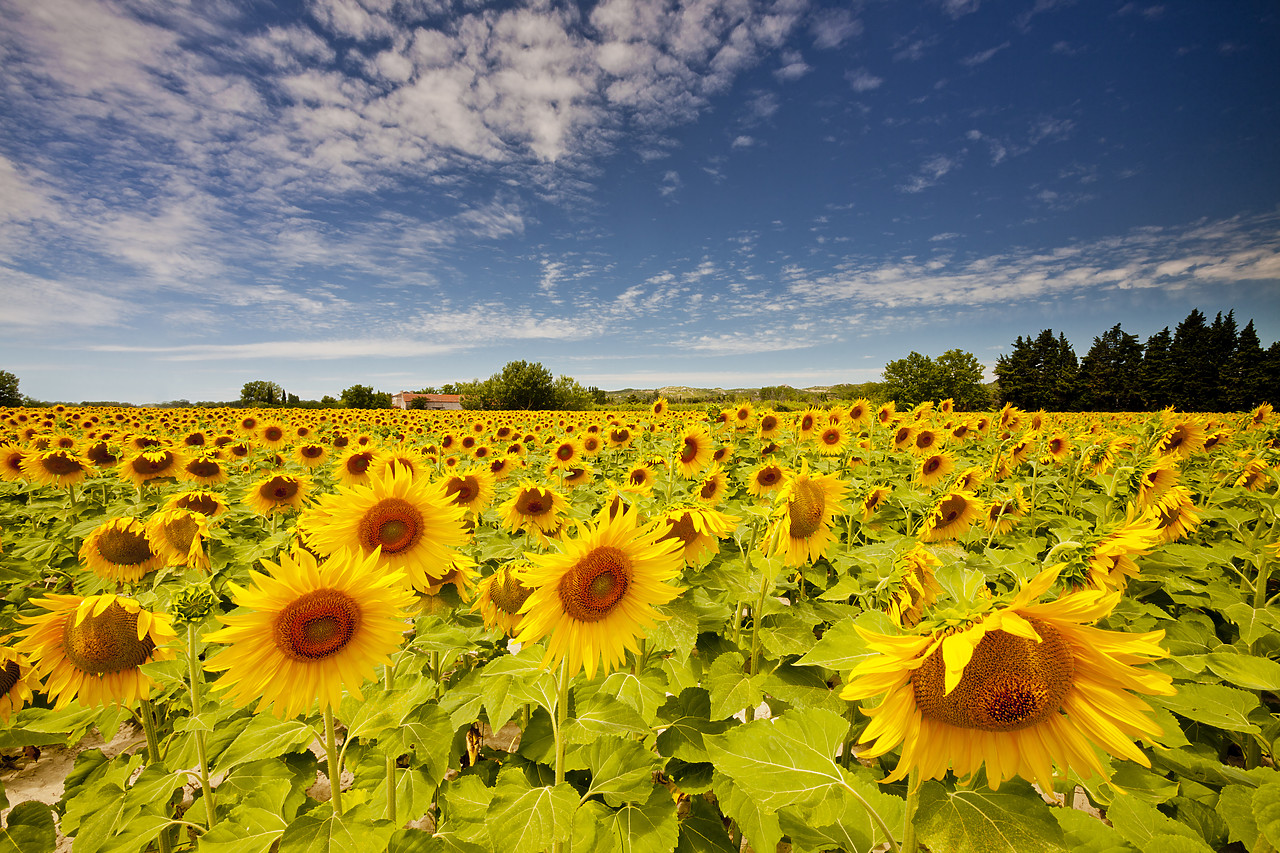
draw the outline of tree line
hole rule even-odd
[[[1263,349],[1252,320],[1239,330],[1233,311],[1217,314],[1212,322],[1196,308],[1172,332],[1167,326],[1142,342],[1118,323],[1096,338],[1081,360],[1063,334],[1045,328],[1035,338],[1018,336],[1010,353],[999,358],[995,367],[999,400],[1027,410],[1080,411],[1148,411],[1171,407],[1181,411],[1204,412],[1246,411],[1262,403],[1278,402],[1276,389],[1280,387],[1280,341]]]

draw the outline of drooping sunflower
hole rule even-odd
[[[676,507],[665,512],[654,522],[662,532],[661,539],[678,539],[684,547],[682,552],[686,566],[696,566],[709,556],[719,552],[721,539],[733,532],[741,518],[704,507]]]
[[[574,488],[588,484],[593,480],[594,470],[587,464],[583,462],[572,467],[564,469],[558,472],[561,477],[560,481],[561,485],[567,488]],[[549,476],[554,472],[548,471]]]
[[[1134,476],[1137,488],[1135,502],[1138,510],[1144,510],[1153,505],[1156,500],[1169,489],[1178,483],[1179,477],[1176,458],[1171,456],[1149,457],[1141,461],[1136,467]]]
[[[89,460],[72,448],[53,447],[45,450],[34,450],[24,455],[20,463],[24,474],[31,482],[48,487],[65,488],[81,483],[87,478],[91,466]]]
[[[252,571],[250,588],[229,584],[238,610],[219,617],[226,627],[205,636],[208,641],[228,645],[204,665],[207,670],[224,673],[213,686],[240,706],[257,700],[256,713],[267,709],[280,718],[290,718],[310,710],[318,699],[321,711],[339,705],[344,690],[360,700],[362,683],[375,677],[375,665],[387,663],[401,644],[414,598],[401,571],[387,571],[376,552],[364,555],[345,549],[334,553],[321,565],[307,550],[295,549],[276,564],[262,561],[269,574]]]
[[[711,436],[703,426],[695,424],[688,427],[675,441],[676,467],[683,478],[691,479],[711,464],[714,442]]]
[[[681,541],[660,539],[663,532],[657,525],[640,526],[634,512],[624,510],[611,516],[603,512],[581,529],[577,537],[563,541],[558,554],[525,554],[531,565],[522,572],[521,583],[534,590],[521,608],[523,618],[517,640],[524,643],[547,639],[543,667],[552,668],[564,662],[568,678],[584,669],[589,680],[601,669],[606,673],[623,665],[627,650],[638,651],[636,640],[650,624],[663,617],[653,608],[670,602],[684,590],[670,583],[678,577],[684,566]]]
[[[143,609],[136,600],[111,594],[84,597],[51,593],[43,598],[32,598],[30,603],[48,611],[36,616],[18,616],[18,621],[31,627],[23,629],[16,649],[29,659],[50,698],[55,701],[55,710],[62,710],[77,697],[83,706],[93,707],[113,702],[129,705],[148,697],[155,682],[139,668],[145,663],[175,659],[176,653],[165,646],[177,636],[167,616]]]
[[[651,405],[651,413],[656,417],[660,417],[667,414],[669,407],[668,402],[665,397],[660,397]]]
[[[521,564],[505,563],[480,583],[476,599],[471,609],[480,613],[487,629],[499,629],[509,637],[514,637],[518,632],[522,619],[520,609],[533,591],[520,581]]]
[[[478,517],[492,502],[495,492],[495,477],[488,468],[475,468],[449,476],[444,482],[445,493],[451,503],[461,508],[472,517]]]
[[[1155,545],[1163,545],[1183,538],[1200,525],[1201,520],[1193,501],[1190,490],[1184,486],[1173,486],[1154,502],[1152,511],[1156,518],[1158,535]]]
[[[157,448],[146,450],[140,450],[122,459],[117,468],[117,475],[140,489],[146,483],[159,478],[179,476],[186,461],[185,455],[174,449]]]
[[[749,475],[746,486],[748,492],[756,497],[764,497],[775,492],[783,486],[787,475],[785,469],[775,462],[766,461],[759,464]]]
[[[183,465],[179,473],[179,478],[201,486],[220,485],[228,480],[229,475],[219,460],[210,452],[203,452],[188,459]]]
[[[1154,453],[1161,455],[1171,455],[1181,460],[1185,460],[1204,449],[1206,438],[1206,431],[1202,423],[1193,418],[1185,418],[1174,421],[1158,440]]]
[[[0,445],[0,480],[11,482],[22,481],[26,477],[22,465],[24,457],[28,451],[24,448],[16,445]]]
[[[936,601],[940,587],[936,580],[935,571],[942,562],[925,547],[917,545],[895,561],[893,573],[890,578],[890,597],[885,609],[895,623],[904,628],[912,627],[920,621],[926,609]]]
[[[989,531],[993,531],[995,535],[1003,535],[1011,530],[1021,518],[1025,516],[1029,508],[1029,504],[1024,492],[1023,484],[1019,483],[1010,489],[996,494],[987,506],[983,526]]]
[[[563,495],[553,488],[541,486],[530,479],[522,479],[510,498],[501,505],[500,509],[507,529],[513,532],[525,530],[542,539],[560,529],[561,517],[567,508],[567,503]]]
[[[216,492],[208,490],[193,490],[175,494],[168,499],[164,505],[164,509],[187,509],[201,514],[212,520],[225,513],[228,509],[228,505],[223,497]]]
[[[464,510],[450,501],[443,483],[416,479],[407,469],[392,469],[364,485],[340,487],[336,493],[323,496],[304,517],[307,544],[325,558],[343,550],[350,550],[362,557],[378,552],[380,565],[405,575],[414,588],[424,591],[451,571],[456,549],[466,543],[468,536],[464,527]]]
[[[145,524],[135,517],[123,517],[106,521],[91,531],[82,544],[79,557],[92,572],[102,578],[118,582],[137,583],[147,574],[165,565],[166,557],[152,541]]]
[[[317,443],[304,443],[295,447],[293,453],[294,460],[307,469],[314,469],[328,462],[328,450],[324,445]]]
[[[884,504],[891,493],[891,489],[883,484],[869,488],[863,496],[860,502],[860,518],[863,523],[868,522],[873,514]]]
[[[713,506],[717,504],[724,498],[728,491],[728,478],[723,470],[716,466],[704,476],[694,495],[696,500],[708,506]]]
[[[976,492],[979,487],[986,478],[986,470],[979,466],[970,466],[962,471],[957,477],[953,485],[956,489],[968,492]]]
[[[36,682],[34,669],[25,656],[9,646],[6,638],[5,645],[0,645],[0,721],[7,725],[10,721],[12,715],[23,708],[33,698],[32,684]]]
[[[1004,781],[1018,775],[1050,791],[1056,778],[1072,772],[1083,778],[1108,777],[1096,750],[1151,766],[1132,739],[1157,737],[1163,732],[1150,717],[1150,706],[1132,693],[1172,695],[1171,676],[1137,667],[1167,655],[1159,644],[1165,632],[1135,634],[1099,629],[1092,624],[1110,613],[1122,597],[1118,591],[1080,590],[1043,603],[1038,600],[1057,579],[1058,566],[1042,572],[1005,604],[993,606],[961,628],[923,621],[914,631],[893,637],[857,629],[875,653],[854,668],[840,697],[853,701],[885,696],[878,706],[862,708],[873,720],[862,735],[865,758],[878,758],[902,744],[901,758],[885,782],[899,781],[915,770],[919,780],[940,779],[950,770],[965,780],[985,766],[988,785],[994,790]]]
[[[806,459],[799,473],[791,477],[775,499],[774,517],[761,548],[771,556],[783,554],[785,567],[793,567],[812,562],[822,556],[835,537],[832,522],[836,515],[845,509],[842,505],[848,487],[837,475],[810,475]]]
[[[1126,586],[1128,578],[1138,576],[1139,570],[1134,558],[1146,553],[1157,544],[1160,537],[1159,520],[1154,512],[1150,511],[1140,514],[1130,512],[1124,521],[1110,528],[1097,537],[1086,554],[1086,565],[1089,585],[1099,589],[1122,589]]]
[[[299,509],[310,493],[311,487],[310,478],[305,475],[295,475],[273,472],[251,484],[245,492],[244,500],[257,514],[267,516],[293,509]]]
[[[626,491],[643,495],[650,495],[656,480],[656,476],[652,468],[647,463],[637,462],[627,472],[621,488]]]
[[[210,561],[204,550],[203,541],[208,534],[208,518],[201,513],[187,509],[168,509],[154,513],[148,520],[146,526],[149,539],[168,565],[182,565],[206,571],[210,568]]]
[[[926,518],[919,533],[919,539],[927,543],[947,539],[953,539],[963,534],[981,516],[985,509],[981,501],[971,493],[953,489],[944,494]]]

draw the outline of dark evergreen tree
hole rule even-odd
[[[1221,375],[1223,389],[1222,406],[1223,411],[1247,411],[1265,400],[1268,395],[1266,368],[1266,356],[1251,319],[1237,337],[1235,352],[1225,366]]]
[[[1079,377],[1079,404],[1082,409],[1096,411],[1140,411],[1143,407],[1142,383],[1143,349],[1136,336],[1123,331],[1119,323],[1099,337],[1095,337],[1093,345],[1080,364]]]
[[[1158,333],[1148,338],[1145,344],[1143,362],[1141,373],[1142,381],[1142,396],[1146,410],[1159,410],[1172,404],[1174,377],[1171,357],[1172,337],[1171,330],[1167,326]]]
[[[1011,353],[998,359],[995,371],[998,380],[999,402],[1012,404],[1026,410],[1042,409],[1060,411],[1074,408],[1077,391],[1078,360],[1072,346],[1061,332],[1056,337],[1051,329],[1045,329],[1034,340],[1019,336]]]

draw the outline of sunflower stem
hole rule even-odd
[[[391,750],[387,750],[385,757],[385,762],[387,789],[387,817],[391,822],[393,826],[397,825],[397,804],[396,777],[395,773],[396,767],[396,756],[392,754]],[[392,664],[388,663],[384,668],[384,685],[386,690],[389,695],[393,688],[394,673]]]
[[[912,768],[911,774],[907,779],[907,791],[906,818],[903,822],[902,831],[902,853],[916,853],[920,843],[916,841],[916,813],[920,808],[920,768]]]
[[[203,730],[196,728],[194,734],[201,787],[205,803],[207,827],[211,830],[215,823],[215,803],[209,778],[205,734]],[[196,645],[197,634],[195,621],[188,624],[188,634],[187,641],[190,690],[193,714],[199,715],[202,707],[200,695],[201,673]]]
[[[335,818],[342,815],[341,795],[341,764],[336,746],[335,726],[332,706],[326,706],[324,713],[325,740],[327,764],[331,790],[331,801]]]
[[[553,715],[553,735],[555,743],[555,782],[557,786],[565,781],[565,760],[566,746],[563,731],[567,718],[568,692],[568,657],[562,660],[557,682],[557,694],[555,711]],[[565,845],[563,840],[555,840],[553,844],[552,853],[564,853]]]
[[[153,764],[160,764],[162,760],[156,724],[155,711],[154,707],[148,699],[140,699],[141,718],[147,743],[148,761]],[[171,853],[172,847],[169,826],[162,828],[157,838],[160,853]],[[165,813],[168,818],[168,809],[166,804]]]

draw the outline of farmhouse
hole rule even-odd
[[[392,402],[395,407],[402,409],[407,409],[413,400],[422,399],[426,401],[425,408],[437,410],[462,410],[461,395],[439,394],[426,394],[402,391],[392,396]]]

